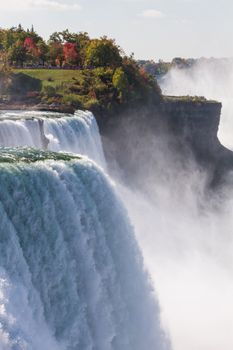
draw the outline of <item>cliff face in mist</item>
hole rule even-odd
[[[166,97],[157,105],[151,105],[129,109],[123,113],[111,116],[105,119],[96,117],[103,137],[103,143],[105,152],[108,159],[116,159],[118,167],[130,176],[139,177],[143,176],[143,172],[157,172],[159,168],[159,174],[165,174],[170,163],[174,167],[179,166],[186,167],[187,163],[191,160],[201,167],[211,172],[212,182],[217,181],[222,174],[227,170],[233,167],[233,153],[221,145],[217,136],[221,112],[221,103],[213,101],[208,101],[202,98],[185,98]]]
[[[216,157],[219,150],[220,144],[218,140],[217,135],[220,120],[221,108],[221,103],[209,101],[201,101],[184,100],[177,98],[168,98],[160,107],[160,116],[164,119],[167,126],[167,131],[178,138],[181,143],[184,142],[189,146],[191,150],[199,160],[203,159],[206,161],[210,161]]]

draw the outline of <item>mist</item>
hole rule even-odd
[[[158,177],[151,185],[151,192],[150,197],[141,191],[130,190],[125,187],[121,188],[121,193],[136,231],[137,239],[143,252],[144,259],[157,292],[162,313],[163,325],[169,335],[174,350],[218,350],[222,347],[226,350],[231,350],[233,345],[232,325],[233,321],[233,305],[232,301],[233,287],[233,241],[232,236],[233,212],[232,200],[226,198],[226,194],[222,193],[209,198],[204,194],[206,180],[204,175],[194,170],[194,174],[181,174],[174,187],[174,179],[165,185]]]
[[[146,266],[149,271],[159,299],[161,309],[163,326],[168,333],[174,350],[232,350],[233,344],[233,305],[232,301],[233,289],[233,237],[232,233],[233,221],[233,207],[232,174],[228,175],[225,185],[217,190],[211,191],[209,187],[209,176],[208,172],[200,168],[190,153],[190,158],[183,163],[177,159],[177,154],[172,150],[162,134],[155,142],[156,147],[150,147],[150,152],[146,145],[151,135],[142,141],[133,130],[132,139],[140,140],[142,149],[147,147],[147,157],[144,152],[137,154],[137,159],[140,169],[140,177],[137,181],[137,186],[118,185],[123,200],[127,207],[130,218],[135,228],[137,239],[142,250]],[[233,129],[233,121],[230,117],[233,110],[233,99],[230,94],[233,89],[233,83],[231,79],[233,72],[233,64],[215,63],[198,65],[189,71],[183,71],[173,70],[166,76],[161,84],[164,93],[176,95],[203,95],[209,98],[217,99],[223,102],[223,112],[219,136],[222,143],[233,149],[233,141],[230,134]]]

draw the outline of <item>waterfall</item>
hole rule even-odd
[[[73,115],[50,112],[38,112],[28,111],[10,112],[6,111],[0,113],[0,146],[13,147],[24,146],[33,147],[41,149],[46,148],[52,151],[74,152],[87,156],[103,166],[105,166],[105,162],[97,124],[95,118],[91,112],[78,111]]]
[[[5,350],[96,350],[159,350],[169,349],[169,344],[161,328],[159,318],[159,309],[147,275],[144,270],[142,258],[135,239],[133,230],[123,207],[115,192],[114,186],[104,172],[92,162],[84,158],[28,149],[22,150],[3,148],[0,153],[0,213],[1,221],[0,244],[0,349]],[[50,131],[55,127],[51,122]]]

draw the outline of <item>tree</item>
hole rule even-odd
[[[84,65],[86,54],[86,49],[89,44],[90,40],[88,33],[84,32],[74,33],[72,33],[67,29],[61,32],[55,32],[50,36],[49,43],[58,43],[62,44],[71,43],[75,45],[76,50],[78,54],[77,60],[76,60],[75,64],[82,66]]]
[[[33,28],[29,32],[29,30],[25,31],[20,23],[17,27],[13,27],[9,29],[0,29],[0,56],[3,57],[8,58],[9,63],[22,65],[26,61],[34,62],[34,61],[38,60],[38,53],[37,44],[42,38],[35,32]],[[26,58],[24,57],[26,52]]]
[[[24,41],[24,48],[26,49],[27,55],[27,61],[34,62],[37,60],[38,60],[39,54],[38,49],[34,41],[31,37],[26,37]]]
[[[77,49],[79,53],[79,61],[81,66],[83,66],[85,63],[86,55],[86,51],[88,46],[90,42],[90,37],[89,39],[88,33],[84,32],[78,32],[80,33],[76,34],[76,41]]]
[[[73,43],[66,42],[63,47],[63,51],[65,63],[69,65],[76,65],[78,60],[78,53],[76,49],[76,45]]]
[[[49,49],[48,53],[50,64],[53,66],[59,66],[61,67],[64,61],[63,45],[59,42],[54,42],[49,44]]]
[[[14,33],[13,30],[15,29],[12,28],[8,30],[4,30],[3,37],[3,39],[2,44],[5,50],[7,50],[17,41],[14,37]]]
[[[27,52],[22,42],[18,41],[16,43],[11,46],[11,47],[8,51],[8,59],[11,65],[18,65],[23,66],[27,58]]]
[[[54,32],[54,33],[50,35],[49,40],[49,44],[58,43],[62,43],[63,41],[63,40],[62,36],[60,32]]]
[[[115,70],[112,80],[113,85],[118,91],[120,100],[122,100],[128,95],[129,89],[129,84],[127,76],[121,66]]]
[[[33,39],[29,37],[26,37],[24,41],[24,47],[25,47],[27,51],[32,53],[36,51],[37,51],[37,47],[36,44],[35,44]]]
[[[37,44],[38,53],[38,57],[42,64],[44,65],[48,57],[48,55],[49,49],[47,44],[42,40],[40,40]]]
[[[86,56],[85,63],[87,66],[100,67],[106,67],[108,66],[113,67],[117,67],[121,65],[122,59],[120,54],[120,50],[118,46],[116,46],[114,41],[105,37],[104,38],[91,40],[86,50]]]

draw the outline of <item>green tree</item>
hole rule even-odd
[[[62,43],[63,41],[63,40],[62,36],[60,32],[55,32],[51,34],[49,38],[49,44],[56,43]]]
[[[18,65],[23,66],[27,58],[27,51],[22,42],[18,41],[16,43],[12,45],[10,49],[8,51],[7,58],[8,56],[8,61],[9,61],[11,65]]]
[[[73,41],[76,45],[77,52],[79,53],[79,60],[78,62],[80,66],[83,66],[85,64],[86,54],[86,50],[90,42],[90,39],[87,33],[85,32],[80,32],[78,33],[73,35]]]
[[[47,44],[42,40],[41,40],[37,43],[38,53],[38,57],[42,64],[44,65],[48,57],[49,48]]]
[[[104,38],[91,40],[86,50],[86,57],[85,62],[86,66],[101,67],[116,67],[120,66],[122,62],[122,58],[120,54],[120,50],[118,46],[115,44],[114,40],[108,39],[105,36]]]
[[[61,67],[63,63],[64,60],[63,47],[62,43],[58,42],[52,42],[51,44],[50,42],[48,49],[48,53],[49,61],[52,66],[57,66],[59,65]]]
[[[118,91],[120,100],[122,101],[123,100],[127,97],[129,89],[129,84],[127,76],[121,66],[115,70],[112,80],[113,85]]]

